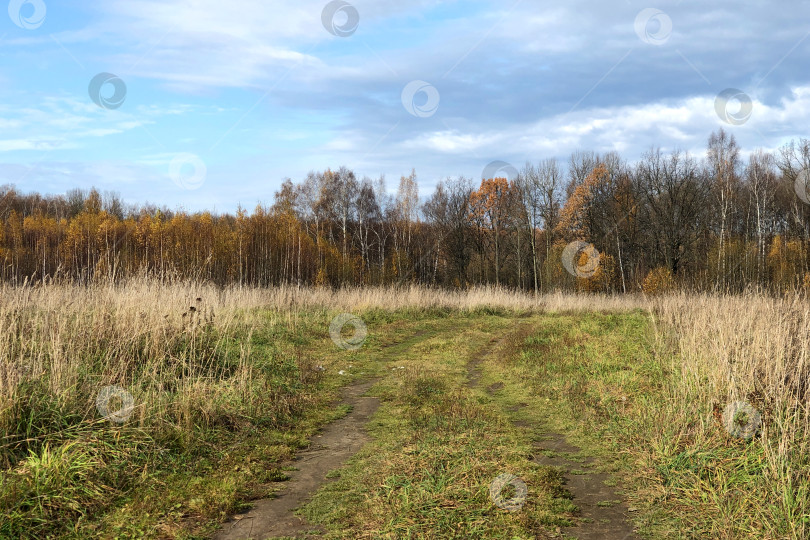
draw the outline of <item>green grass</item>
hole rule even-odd
[[[371,310],[361,313],[370,335],[358,351],[338,350],[326,332],[333,314],[319,309],[297,314],[294,323],[267,310],[247,314],[265,321],[250,333],[205,337],[175,344],[177,362],[168,364],[176,384],[195,383],[186,377],[189,363],[198,362],[197,381],[217,377],[217,391],[173,409],[171,384],[164,389],[166,420],[119,426],[80,414],[74,397],[49,394],[47,378],[28,384],[14,410],[16,436],[0,447],[0,459],[8,465],[0,475],[0,538],[206,538],[229,516],[283,487],[285,465],[322,425],[348,413],[334,402],[341,386],[358,379],[379,379],[371,391],[382,403],[369,424],[372,440],[343,467],[330,473],[328,482],[300,512],[314,525],[324,526],[327,538],[536,538],[582,522],[556,468],[536,464],[533,445],[549,432],[565,433],[570,443],[584,450],[566,458],[582,464],[572,474],[608,473],[629,506],[641,535],[651,538],[800,538],[810,519],[802,510],[810,505],[810,457],[793,455],[780,478],[768,478],[763,471],[766,448],[756,440],[734,440],[711,419],[709,404],[685,400],[676,358],[657,344],[648,313],[528,314],[489,309],[460,312],[445,309]],[[489,496],[490,483],[502,473],[515,474],[529,489],[525,504],[515,513],[499,508]],[[249,347],[253,378],[248,395],[229,391],[243,348]],[[80,386],[99,378],[98,366],[89,359],[78,379]],[[134,368],[133,394],[148,386],[150,374]],[[475,362],[481,370],[477,388],[468,388],[468,367]],[[612,507],[619,501],[605,499],[599,506]]]
[[[615,473],[614,482],[624,489],[640,532],[652,538],[803,538],[802,528],[810,519],[800,511],[808,506],[810,482],[807,456],[795,456],[793,463],[786,463],[786,478],[774,478],[764,474],[765,445],[755,439],[746,441],[729,437],[718,421],[706,422],[712,416],[708,404],[690,400],[674,355],[657,347],[648,313],[638,312],[627,314],[549,314],[526,336],[516,336],[510,352],[486,363],[482,384],[498,381],[509,381],[500,398],[504,408],[519,402],[529,404],[514,414],[515,421],[529,418],[568,436],[568,440],[599,460],[601,469]]]
[[[202,538],[213,531],[224,518],[246,507],[245,502],[272,493],[274,483],[286,477],[278,466],[308,444],[310,436],[324,424],[347,413],[347,408],[333,406],[339,388],[365,369],[370,374],[375,368],[354,352],[338,350],[328,337],[327,329],[333,313],[317,312],[299,314],[296,329],[267,311],[266,324],[249,334],[203,337],[178,349],[178,358],[202,356],[199,350],[184,349],[218,343],[215,361],[226,368],[241,348],[249,347],[253,371],[252,390],[248,396],[230,391],[228,369],[215,369],[218,392],[204,394],[200,403],[173,404],[174,389],[168,384],[160,395],[166,402],[166,419],[153,419],[143,428],[131,421],[119,426],[97,417],[88,418],[76,413],[80,406],[48,391],[46,379],[40,379],[20,393],[29,398],[3,413],[17,418],[17,434],[0,451],[8,467],[0,473],[0,538],[87,537],[141,538],[146,537]],[[377,315],[369,326],[377,326],[390,339],[405,339],[412,334],[407,319],[388,324]],[[138,401],[138,384],[148,385],[148,375],[134,371],[132,392]],[[352,376],[340,377],[336,371],[353,362]],[[168,366],[181,371],[164,381],[183,381],[183,367]],[[368,351],[378,347],[382,339],[372,336],[367,343]],[[95,377],[93,365],[85,365],[88,378]],[[323,375],[312,369],[317,363],[327,368]],[[205,380],[205,373],[195,372],[196,380]]]
[[[639,451],[649,447],[653,424],[658,429],[654,409],[664,397],[662,390],[671,376],[651,351],[651,330],[646,314],[636,312],[628,314],[552,314],[543,316],[531,330],[514,338],[502,356],[506,361],[485,363],[484,384],[496,380],[509,383],[496,399],[507,409],[518,403],[526,404],[511,414],[516,421],[531,421],[553,432],[565,434],[570,443],[583,449],[584,454],[597,458],[597,470],[613,474],[609,483],[627,490],[630,506],[644,510],[633,515],[640,534],[663,538],[668,537],[673,518],[660,512],[660,499],[648,486],[651,479],[639,473]],[[645,419],[650,422],[644,431],[639,426]],[[604,501],[600,506],[613,506],[614,501]]]
[[[325,486],[301,512],[310,521],[329,526],[328,538],[531,538],[562,525],[569,525],[574,508],[561,484],[561,476],[555,469],[538,465],[531,460],[531,444],[497,407],[491,407],[482,396],[466,388],[467,362],[495,335],[508,333],[512,319],[484,314],[431,322],[433,335],[387,352],[388,364],[406,367],[386,377],[375,389],[383,402],[370,427],[374,440],[341,471],[339,480]],[[489,485],[501,473],[511,473],[521,478],[529,487],[529,496],[519,512],[511,512],[498,508],[489,497]],[[500,495],[509,499],[508,488]]]

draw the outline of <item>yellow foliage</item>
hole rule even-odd
[[[616,267],[614,258],[610,255],[606,254],[600,254],[598,265],[590,277],[578,279],[578,289],[582,291],[591,292],[609,292],[615,287],[616,283],[615,275],[616,273]],[[581,268],[585,268],[589,263],[589,259],[588,254],[583,251],[580,255],[578,263]]]
[[[801,285],[801,281],[804,277],[802,271],[807,254],[801,241],[797,240],[785,240],[781,235],[777,235],[774,239],[767,257],[767,264],[772,276],[772,281],[781,289],[789,289]]]
[[[661,266],[654,269],[649,272],[644,280],[642,287],[645,294],[650,295],[658,295],[673,291],[676,287],[676,283],[673,274],[669,268]]]
[[[557,229],[560,234],[568,234],[572,233],[576,236],[587,237],[591,234],[586,225],[586,216],[592,201],[592,191],[600,184],[606,182],[609,176],[608,171],[604,164],[599,164],[586,178],[584,182],[576,187],[574,191],[566,202],[562,209]]]

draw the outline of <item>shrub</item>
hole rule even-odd
[[[642,287],[645,294],[650,295],[658,295],[673,291],[676,287],[675,279],[670,269],[665,267],[657,267],[649,272],[644,281]]]

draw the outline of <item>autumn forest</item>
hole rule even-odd
[[[555,158],[529,163],[518,169],[506,167],[479,182],[458,176],[439,183],[431,194],[419,193],[416,173],[400,178],[396,191],[390,195],[383,179],[359,178],[348,168],[311,173],[300,182],[285,180],[269,205],[259,203],[251,213],[240,207],[236,214],[191,213],[148,205],[128,206],[115,194],[75,189],[62,196],[19,193],[13,186],[0,187],[0,279],[15,283],[63,280],[82,283],[123,279],[139,273],[167,281],[188,279],[262,286],[289,284],[333,286],[411,283],[458,288],[487,284],[538,292],[565,289],[612,292],[652,292],[679,287],[700,290],[738,291],[753,286],[778,292],[810,287],[810,209],[803,171],[810,169],[810,139],[790,143],[772,153],[757,150],[744,159],[733,135],[721,130],[710,135],[704,156],[653,148],[632,165],[616,153],[574,152],[563,167]],[[568,273],[560,260],[565,246],[576,239],[593,245],[600,255],[597,271],[585,278]],[[257,201],[270,195],[257,193]]]

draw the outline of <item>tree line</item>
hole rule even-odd
[[[297,184],[286,178],[269,205],[260,204],[250,213],[240,207],[235,214],[191,213],[148,205],[126,206],[116,194],[74,189],[63,195],[20,194],[13,186],[0,187],[0,280],[17,283],[67,280],[75,282],[116,281],[141,273],[163,280],[193,279],[261,286],[284,284],[331,286],[415,283],[458,288],[489,284],[540,292],[564,289],[612,292],[656,291],[678,287],[702,290],[740,290],[753,286],[780,292],[810,287],[810,189],[810,140],[793,141],[774,152],[756,150],[744,161],[734,136],[722,130],[710,134],[704,156],[653,148],[632,164],[615,152],[574,151],[565,165],[552,158],[514,168],[505,164],[479,181],[463,177],[443,179],[427,197],[420,199],[415,172],[400,178],[395,194],[389,192],[384,179],[357,178],[348,167],[311,173]],[[586,276],[569,270],[564,260],[574,241],[591,249],[574,251],[574,268],[597,257]]]

